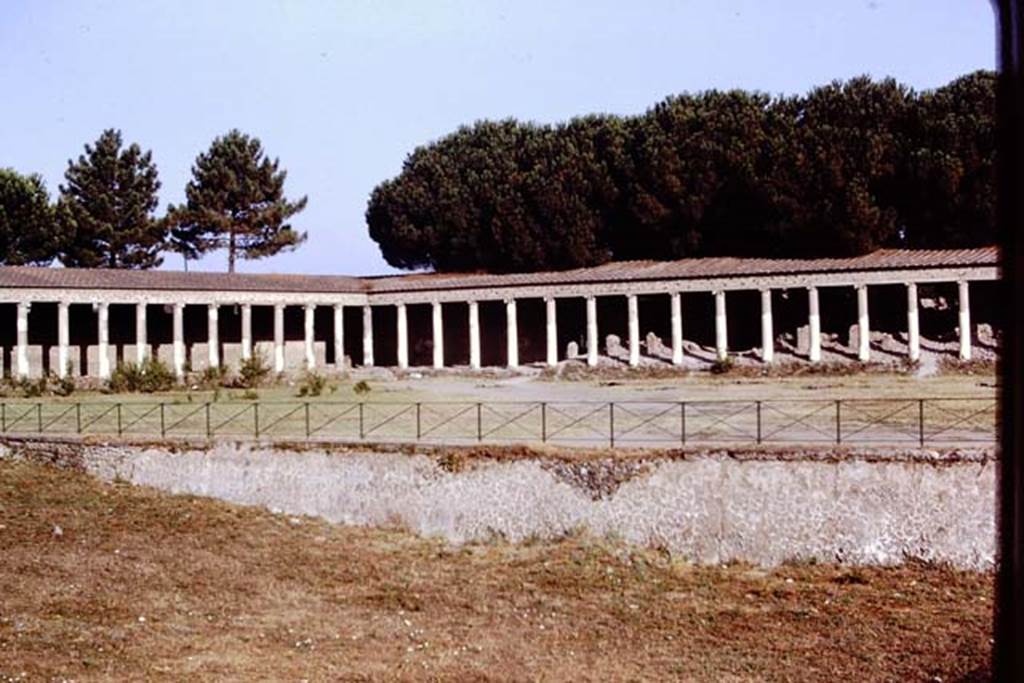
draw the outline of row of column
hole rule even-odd
[[[920,339],[917,284],[909,282],[906,286],[907,299],[908,357],[912,362],[920,359]],[[109,344],[109,303],[96,303],[98,330],[98,376],[104,379],[110,377]],[[971,358],[971,325],[968,281],[959,283],[959,356],[963,361]],[[858,358],[866,363],[870,358],[869,318],[867,285],[857,286]],[[812,286],[808,292],[809,361],[821,361],[821,328],[818,289]],[[764,288],[761,292],[762,361],[769,363],[774,361],[774,333],[772,311],[772,290]],[[184,303],[173,304],[173,363],[175,374],[181,378],[185,373]],[[28,302],[17,305],[17,334],[16,371],[19,376],[28,376]],[[714,291],[716,356],[722,361],[728,356],[726,291]],[[669,294],[671,325],[672,364],[683,363],[683,341],[681,293]],[[627,299],[629,365],[638,366],[640,359],[640,338],[638,295],[630,294]],[[507,366],[513,369],[519,365],[518,317],[516,299],[507,299],[506,304]],[[598,327],[596,297],[590,295],[586,300],[586,363],[592,367],[598,363]],[[58,306],[58,375],[63,376],[68,372],[69,352],[68,302],[60,302]],[[546,324],[546,364],[553,366],[558,363],[556,299],[545,298]],[[481,345],[478,301],[468,301],[470,367],[481,368]],[[433,368],[444,367],[443,308],[441,302],[432,302]],[[409,350],[407,304],[397,305],[397,359],[399,368],[409,368]],[[284,304],[276,304],[273,315],[274,337],[273,368],[278,373],[285,369],[284,344]],[[219,366],[219,305],[208,304],[208,360],[210,366]],[[306,368],[315,368],[314,325],[315,304],[304,305],[304,343]],[[142,364],[148,356],[146,305],[140,304],[136,306],[136,361]],[[241,304],[241,357],[248,360],[253,353],[252,304]],[[365,366],[373,366],[373,307],[366,304],[363,308],[363,353]],[[335,359],[344,358],[343,305],[333,305]]]

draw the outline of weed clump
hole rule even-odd
[[[734,366],[734,362],[732,358],[728,356],[724,358],[716,359],[709,368],[710,372],[717,375],[726,374],[733,370]]]
[[[166,364],[156,358],[150,357],[140,363],[120,363],[113,371],[107,383],[107,390],[113,393],[151,393],[167,391],[174,387],[176,380],[173,374]]]
[[[238,373],[238,383],[243,388],[251,390],[264,384],[270,375],[272,370],[263,355],[259,353],[253,353],[250,357],[242,360],[239,366]]]
[[[304,374],[298,388],[298,396],[303,397],[313,397],[320,396],[326,387],[327,383],[326,377],[312,370],[308,370]]]

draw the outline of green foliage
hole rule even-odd
[[[716,359],[711,365],[709,369],[710,373],[718,375],[723,374],[727,374],[733,370],[735,366],[735,364],[732,357],[727,356],[722,359]]]
[[[326,377],[312,370],[305,372],[298,387],[298,396],[303,397],[313,397],[320,396],[326,387],[327,383]]]
[[[39,175],[23,176],[11,169],[0,168],[0,265],[48,265],[57,255],[59,242],[52,209],[49,203],[49,196],[43,181]]]
[[[63,377],[51,377],[49,380],[51,386],[51,390],[56,396],[66,397],[72,395],[77,388],[77,384],[71,372],[69,362],[69,367]]]
[[[122,150],[122,137],[120,131],[109,129],[104,131],[93,146],[87,145],[77,161],[69,161],[56,210],[62,238],[61,259],[65,266],[96,268],[120,268],[143,269],[155,267],[162,263],[160,252],[165,244],[167,229],[165,222],[154,218],[153,213],[157,207],[160,184],[156,167],[149,151],[144,153],[136,143]]]
[[[240,386],[249,389],[253,389],[265,383],[271,373],[272,369],[266,361],[262,354],[254,352],[250,357],[241,361],[238,372]]]
[[[46,396],[70,396],[77,387],[75,380],[69,373],[61,379],[51,372],[47,373],[35,379],[25,377],[21,378],[8,378],[4,380],[1,395],[13,395],[23,398],[38,398]]]
[[[371,389],[370,385],[364,380],[360,380],[353,385],[353,390],[355,394],[360,395],[364,395],[370,393]]]
[[[285,221],[306,207],[306,196],[294,202],[286,200],[283,192],[286,170],[279,170],[279,162],[266,157],[260,140],[233,130],[213,141],[208,151],[199,155],[193,167],[193,177],[186,187],[186,204],[169,208],[172,247],[191,260],[215,249],[227,249],[229,272],[234,272],[236,259],[257,259],[295,248],[306,239],[306,234],[297,232]]]
[[[411,152],[398,176],[375,187],[365,212],[370,234],[390,264],[402,268],[501,272],[572,268],[625,259],[667,259],[721,255],[775,257],[845,256],[885,247],[955,247],[994,242],[994,74],[978,71],[936,90],[917,93],[891,79],[876,81],[863,77],[815,88],[802,97],[776,97],[741,91],[713,91],[669,97],[638,117],[590,116],[551,126],[513,121],[479,122]]]
[[[201,372],[198,381],[201,387],[211,389],[217,389],[224,384],[228,376],[228,369],[224,366],[207,366]]]
[[[121,363],[113,370],[107,384],[107,389],[113,393],[150,393],[167,391],[173,388],[176,382],[175,378],[171,370],[161,360],[149,356],[142,364],[130,363]]]

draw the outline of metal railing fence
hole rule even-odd
[[[798,444],[946,446],[994,444],[996,437],[996,398],[858,399],[674,401],[416,402],[248,401],[185,402],[136,401],[126,402],[78,402],[14,401],[0,402],[0,435],[88,435],[151,438],[309,439],[348,442],[416,442],[458,444],[476,443],[495,444],[528,443],[598,446],[650,446]]]

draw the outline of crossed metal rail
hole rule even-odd
[[[950,446],[995,443],[997,430],[995,398],[856,399],[676,401],[422,402],[247,401],[201,402],[0,402],[0,433],[14,435],[80,435],[162,437],[317,439],[355,442],[516,443],[548,443],[614,447],[618,445],[680,446],[708,444],[812,444]]]

